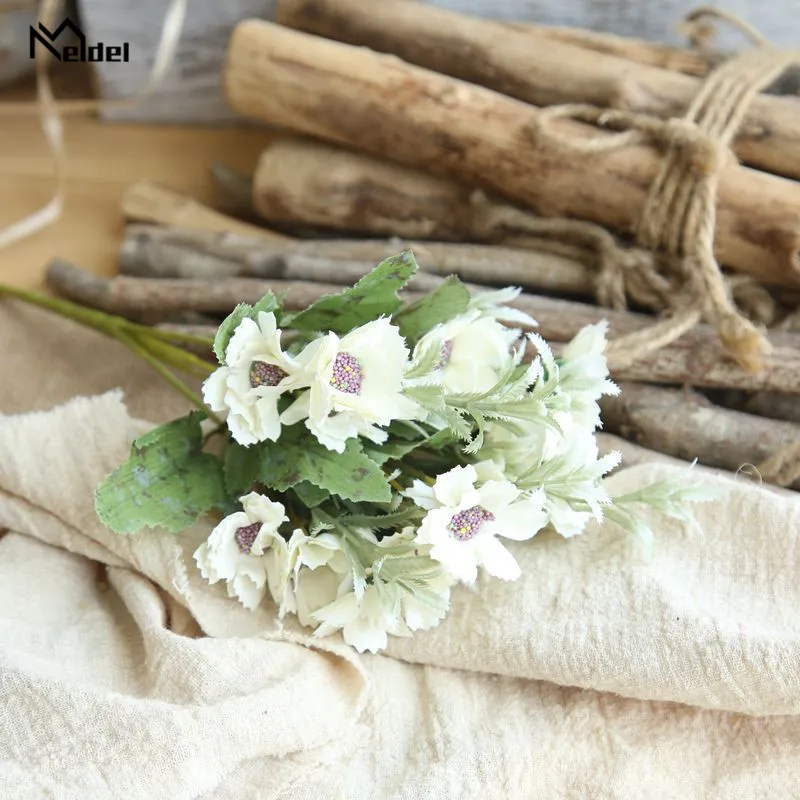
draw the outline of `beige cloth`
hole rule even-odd
[[[269,608],[251,614],[199,579],[189,555],[209,529],[202,523],[178,538],[158,531],[122,538],[102,528],[92,510],[92,490],[103,475],[126,456],[130,439],[146,427],[129,417],[119,392],[71,402],[51,412],[0,417],[0,529],[7,529],[0,546],[0,798],[348,798],[747,798],[800,796],[800,707],[800,504],[794,497],[736,482],[725,502],[698,508],[702,534],[675,523],[660,523],[651,558],[611,527],[567,542],[549,534],[513,547],[524,571],[519,582],[481,581],[477,591],[457,590],[450,617],[436,630],[394,642],[387,656],[358,656],[334,638],[314,642],[291,625],[279,629]],[[6,315],[0,303],[0,411],[14,403],[41,406],[80,390],[96,393],[116,381],[132,390],[137,406],[161,417],[163,392],[145,371],[131,384],[132,362],[122,350],[57,320],[60,336],[31,323],[50,319],[31,312]],[[665,475],[682,477],[673,466],[639,466],[611,478],[615,493]],[[8,342],[17,342],[36,358],[47,341],[48,364],[7,360]],[[93,353],[116,359],[118,372],[94,368]],[[74,335],[82,338],[84,350],[73,353]]]

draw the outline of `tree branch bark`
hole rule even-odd
[[[602,107],[617,108],[664,117],[682,116],[702,83],[697,78],[642,64],[632,71],[628,60],[577,46],[542,35],[534,29],[519,30],[502,23],[461,14],[411,0],[383,0],[379,5],[355,0],[280,0],[277,18],[280,23],[318,35],[393,54],[428,69],[488,87],[507,95],[542,106],[569,103],[587,103]],[[800,135],[796,99],[761,94],[754,99],[733,149],[744,162],[778,174],[800,179]]]
[[[253,20],[238,25],[231,39],[225,78],[227,96],[233,108],[245,115],[379,155],[391,154],[393,159],[515,198],[540,215],[590,220],[628,234],[635,228],[650,186],[661,164],[661,155],[652,147],[636,146],[602,153],[565,155],[556,143],[528,135],[538,109],[497,93],[403,63],[397,59]],[[800,184],[728,163],[720,178],[716,251],[721,263],[757,276],[761,281],[796,285],[800,279]],[[608,135],[588,125],[562,119],[552,127],[567,136],[600,137]]]
[[[154,322],[180,310],[225,314],[241,302],[256,303],[267,291],[286,292],[286,305],[292,309],[305,308],[321,296],[340,291],[342,286],[331,284],[235,278],[214,281],[117,277],[110,280],[96,277],[64,261],[53,261],[47,271],[48,286],[70,299],[117,314]],[[701,324],[666,348],[657,351],[629,368],[612,372],[620,379],[703,387],[777,391],[800,395],[800,334],[779,332],[773,338],[774,350],[768,358],[763,372],[756,374],[745,371],[727,356],[711,327]],[[586,325],[608,320],[611,338],[653,325],[653,318],[641,314],[603,309],[588,305],[523,293],[511,304],[527,312],[539,322],[539,333],[552,342],[567,342]],[[404,298],[411,302],[423,296],[418,292],[406,292]]]
[[[696,458],[703,464],[736,471],[745,464],[758,465],[784,447],[800,442],[800,425],[753,415],[716,406],[699,393],[686,390],[667,389],[635,383],[621,383],[621,395],[602,398],[601,404],[604,429],[651,449],[689,460]],[[792,488],[800,488],[799,480]]]

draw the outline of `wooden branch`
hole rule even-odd
[[[434,275],[445,276],[455,273],[468,282],[526,286],[540,291],[584,295],[592,294],[593,272],[579,261],[557,254],[491,246],[397,240],[313,240],[284,243],[269,243],[233,234],[214,234],[155,226],[129,225],[120,249],[118,265],[122,274],[142,277],[212,279],[235,277],[252,277],[285,279],[300,278],[302,265],[314,264],[314,278],[309,271],[303,279],[317,279],[329,271],[329,282],[348,281],[357,273],[363,274],[385,258],[405,249],[412,249],[422,269]]]
[[[268,291],[287,292],[286,304],[293,309],[305,307],[323,295],[339,291],[341,287],[335,284],[235,278],[212,281],[171,279],[99,278],[63,261],[53,261],[47,271],[47,284],[59,293],[78,302],[114,313],[157,321],[158,316],[186,310],[213,313],[227,313],[239,302],[255,303]],[[728,358],[712,328],[701,324],[669,346],[641,360],[631,368],[613,372],[620,379],[682,385],[691,384],[702,387],[776,391],[800,395],[800,334],[777,332],[773,339],[774,349],[762,373],[754,374],[744,370]],[[593,306],[524,293],[511,304],[529,313],[539,322],[539,333],[552,342],[568,342],[585,325],[607,320],[612,338],[636,331],[653,324],[653,318],[640,314],[602,309]],[[420,292],[407,292],[404,296],[410,302],[421,297]]]
[[[325,37],[398,55],[406,61],[492,89],[541,106],[568,103],[587,103],[602,107],[619,108],[663,117],[682,116],[702,83],[697,78],[641,64],[633,71],[628,60],[567,44],[529,29],[521,32],[501,23],[469,16],[411,0],[382,0],[380,4],[366,3],[361,0],[280,0],[277,19],[283,24]],[[797,123],[798,107],[797,99],[760,95],[754,99],[733,148],[744,162],[775,173],[800,178],[800,130]]]
[[[497,93],[403,63],[396,58],[310,36],[256,20],[241,23],[233,33],[225,76],[228,100],[235,110],[250,117],[394,159],[516,198],[539,215],[590,220],[628,234],[636,224],[650,186],[660,168],[661,154],[651,147],[640,146],[598,153],[565,156],[556,143],[526,135],[537,109]],[[800,279],[800,184],[728,163],[721,174],[716,249],[721,262],[770,282],[796,285]],[[554,123],[554,130],[569,136],[604,137],[609,134],[577,122],[565,120]],[[385,4],[370,7],[382,13]]]
[[[474,189],[416,170],[313,140],[282,138],[269,143],[260,158],[253,180],[253,202],[256,210],[268,223],[287,224],[303,223],[351,233],[397,236],[445,241],[471,241],[481,207],[473,199]]]
[[[759,392],[751,393],[738,390],[728,390],[720,393],[713,398],[719,405],[757,415],[782,420],[800,423],[800,400],[797,396],[781,394],[770,392]]]
[[[635,443],[615,434],[599,430],[596,435],[598,446],[599,455],[603,456],[617,450],[622,456],[622,461],[618,468],[612,472],[635,466],[652,463],[670,464],[677,467],[690,468],[691,461],[662,453]],[[711,467],[703,466],[703,470],[729,479],[734,477],[734,473],[728,470]],[[780,488],[775,491],[782,491]]]
[[[264,228],[248,224],[213,210],[191,198],[143,179],[133,184],[123,193],[122,210],[125,217],[130,220],[176,226],[193,230],[236,233],[258,238],[267,241],[282,241],[290,238]]]
[[[726,54],[671,46],[635,38],[573,27],[560,27],[518,22],[504,23],[517,31],[528,32],[538,38],[543,37],[556,41],[641,64],[677,72],[696,77],[705,77],[712,69],[726,58]]]
[[[251,236],[225,232],[217,233],[180,228],[133,224],[128,225],[118,253],[118,268],[122,274],[143,277],[185,278],[210,280],[224,278],[253,276],[253,271],[247,267],[247,259],[250,254],[260,254],[265,261],[280,259],[275,253],[281,253],[294,245],[291,241],[269,241]]]
[[[651,449],[689,460],[696,458],[702,463],[735,471],[745,464],[757,465],[784,447],[800,442],[800,424],[765,418],[716,406],[699,393],[686,390],[674,390],[632,383],[622,383],[620,396],[602,398],[601,405],[604,428]],[[800,488],[799,480],[793,488]]]
[[[745,371],[732,360],[719,341],[713,328],[707,325],[698,325],[668,346],[642,358],[629,368],[612,370],[615,377],[624,380],[715,388],[734,388],[754,391],[769,390],[795,395],[800,394],[800,334],[771,332],[772,352],[765,361],[765,371],[756,374]],[[524,293],[511,304],[532,315],[539,324],[539,333],[552,342],[568,342],[584,326],[607,320],[609,325],[609,338],[613,339],[642,330],[654,324],[654,318],[644,314],[600,308],[591,305]]]
[[[135,318],[147,317],[151,319],[185,310],[222,314],[228,313],[240,302],[255,304],[269,291],[286,292],[284,302],[287,308],[294,310],[305,308],[321,296],[340,291],[342,286],[333,284],[288,282],[277,280],[266,281],[244,278],[230,278],[222,280],[142,279],[122,276],[111,279],[97,277],[74,265],[58,259],[48,265],[46,276],[48,286],[69,299],[112,313]]]
[[[218,199],[216,205],[227,214],[247,219],[251,219],[257,216],[252,202],[253,182],[252,178],[224,164],[215,163],[210,166],[209,171],[211,178],[217,189]]]
[[[284,138],[271,141],[262,155],[253,182],[254,202],[266,221],[281,224],[302,224],[368,235],[390,235],[410,239],[507,244],[511,243],[534,250],[567,253],[595,263],[600,247],[614,245],[614,238],[605,228],[581,221],[545,219],[474,190],[428,173],[321,142],[296,138]]]

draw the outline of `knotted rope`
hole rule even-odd
[[[728,284],[714,256],[718,179],[733,139],[753,98],[799,59],[797,53],[778,50],[732,15],[705,6],[689,16],[693,20],[710,15],[736,22],[758,45],[722,63],[706,77],[682,119],[661,119],[650,115],[578,104],[549,107],[538,112],[531,125],[531,134],[545,137],[561,147],[589,154],[641,144],[654,144],[666,152],[658,173],[651,186],[634,234],[637,245],[650,251],[659,250],[672,258],[665,262],[680,280],[680,287],[669,300],[667,318],[647,330],[613,340],[609,346],[609,360],[617,368],[623,368],[685,334],[689,319],[709,318],[726,348],[746,370],[759,371],[770,348],[765,335],[736,307]],[[606,259],[598,280],[599,299],[618,303],[624,298],[630,273],[647,274],[650,284],[657,285],[653,266],[640,259],[634,270],[622,259]],[[588,139],[568,138],[551,130],[551,123],[557,118],[568,118],[616,130],[615,135]],[[752,299],[755,294],[757,306],[768,316],[766,293],[755,290],[753,284],[739,283],[740,291]]]

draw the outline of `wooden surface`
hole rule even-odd
[[[119,209],[122,190],[139,178],[149,178],[207,202],[211,200],[212,189],[207,170],[213,161],[223,161],[242,170],[252,171],[267,137],[263,132],[249,130],[108,124],[89,117],[67,118],[65,126],[68,161],[68,183],[65,210],[60,220],[44,231],[0,251],[0,281],[28,287],[40,287],[44,268],[50,259],[59,255],[102,275],[115,272],[116,253],[122,237],[123,223]],[[0,229],[35,210],[51,197],[54,187],[51,160],[36,116],[0,119]]]

